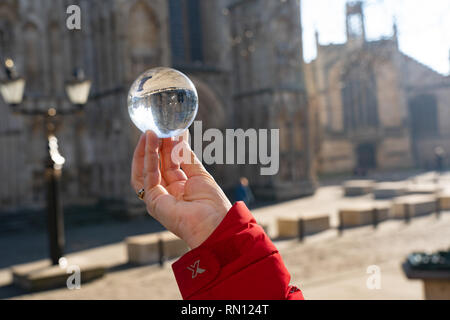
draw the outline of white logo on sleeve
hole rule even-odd
[[[202,273],[206,271],[206,270],[199,267],[199,264],[200,260],[198,260],[194,262],[194,264],[186,268],[192,272],[192,279],[196,277],[197,275]]]

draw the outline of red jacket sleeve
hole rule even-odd
[[[295,287],[289,286],[290,276],[276,248],[264,231],[256,222],[254,218],[243,202],[237,202],[230,210],[220,224],[207,240],[198,247],[188,252],[172,265],[173,270],[183,299],[202,300],[212,299],[217,300],[265,300],[304,299],[301,291]]]

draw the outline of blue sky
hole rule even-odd
[[[366,33],[369,40],[392,35],[393,16],[397,20],[400,50],[442,74],[449,75],[450,65],[449,61],[450,41],[450,0],[367,0],[365,5],[366,27]],[[345,4],[348,0],[302,0],[302,15],[304,50],[304,59],[309,62],[316,56],[314,33],[315,27],[319,31],[321,44],[336,43],[342,43],[346,41],[345,22]]]

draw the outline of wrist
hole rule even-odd
[[[232,275],[239,274],[243,270],[247,270],[247,274],[253,274],[253,271],[249,271],[250,266],[254,266],[264,258],[277,254],[277,249],[265,234],[263,229],[259,226],[244,203],[239,201],[235,203],[215,230],[200,246],[190,251],[175,262],[172,266],[179,288],[184,299],[229,299],[227,292],[232,292],[216,285],[225,283],[225,279],[235,279],[228,281],[233,288],[243,283]],[[276,296],[283,296],[286,290],[283,286],[276,295],[271,291],[253,292],[253,285],[241,289],[248,291],[233,292],[234,297],[253,296],[260,294],[271,297]],[[268,276],[279,274],[277,265],[268,272]],[[214,286],[216,295],[210,291]],[[271,259],[268,263],[272,263],[276,257]]]
[[[193,230],[191,230],[191,236],[186,241],[188,245],[191,249],[195,249],[201,245],[211,236],[221,223],[229,211],[232,207],[228,200],[228,204],[224,203],[219,206],[215,206],[210,213],[206,215],[207,217]]]

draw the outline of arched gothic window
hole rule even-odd
[[[128,23],[129,46],[131,62],[131,70],[133,78],[147,69],[158,65],[160,59],[159,36],[160,30],[158,21],[153,11],[144,2],[140,1],[133,6],[130,12]]]
[[[23,34],[24,36],[24,44],[26,57],[25,58],[25,66],[27,82],[27,87],[30,88],[31,92],[39,92],[40,81],[42,80],[40,76],[41,66],[41,51],[39,45],[40,39],[38,29],[35,25],[31,23],[27,23],[24,28]]]
[[[377,93],[375,75],[371,65],[367,60],[359,58],[360,60],[355,63],[351,63],[342,76],[342,100],[345,131],[349,132],[370,127],[375,129],[379,124],[378,110],[378,104],[376,94]]]
[[[438,135],[439,131],[438,124],[438,113],[437,102],[435,96],[423,94],[416,96],[409,101],[409,105],[411,124],[411,130],[414,137],[434,136]]]
[[[3,60],[12,55],[13,43],[14,43],[13,30],[11,23],[8,19],[1,17],[0,18],[0,58]]]
[[[202,24],[200,0],[169,0],[170,22],[170,30],[173,64],[177,65],[189,63],[203,62]]]

